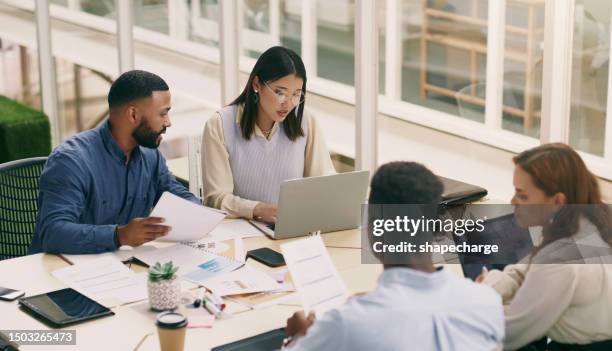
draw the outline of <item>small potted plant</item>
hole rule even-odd
[[[181,287],[180,286],[180,281],[176,274],[178,267],[173,265],[172,260],[162,265],[158,261],[149,269],[148,278],[148,288],[149,302],[152,309],[157,311],[161,311],[173,309],[179,305]]]

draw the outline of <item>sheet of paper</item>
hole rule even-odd
[[[150,215],[154,217],[161,217],[165,219],[164,225],[168,225],[172,228],[170,232],[160,240],[169,241],[196,241],[212,231],[225,217],[225,213],[221,211],[193,203],[169,192],[164,192]]]
[[[179,266],[179,275],[190,271],[199,265],[219,257],[218,255],[183,244],[176,244],[174,245],[147,252],[139,253],[135,257],[142,262],[150,266],[154,265],[156,262],[165,263],[169,261],[172,261],[174,265]]]
[[[203,240],[218,241],[223,241],[235,239],[259,236],[265,235],[259,230],[247,221],[243,219],[226,219],[218,225],[206,236],[202,238]]]
[[[135,248],[128,246],[123,246],[118,250],[113,252],[109,252],[97,254],[82,254],[78,255],[64,254],[60,255],[67,260],[72,264],[76,264],[89,262],[103,257],[108,257],[115,258],[123,262],[127,261],[131,259],[138,254],[150,251],[156,250],[156,247],[149,245],[145,244]]]
[[[219,256],[202,264],[198,265],[198,268],[182,276],[183,279],[198,284],[202,284],[213,277],[226,272],[230,272],[243,266],[245,262],[235,261],[223,256]]]
[[[99,302],[106,301],[114,301],[118,300],[122,304],[147,299],[146,274],[142,275],[138,275],[131,271],[117,259],[110,257],[103,257],[92,261],[74,265],[56,270],[52,272],[55,277],[70,287],[84,295]]]
[[[247,253],[242,238],[237,238],[235,239],[234,240],[234,258],[236,261],[245,262],[246,260],[246,255]]]
[[[285,281],[288,270],[287,269],[283,269],[281,270],[267,273],[276,281],[280,283],[284,283]]]
[[[216,276],[206,281],[203,285],[217,294],[221,296],[233,295],[251,293],[265,291],[273,291],[282,289],[285,287],[275,281],[275,280],[265,273],[248,266],[245,266],[237,270],[231,272]]]
[[[262,292],[249,294],[237,295],[227,297],[227,300],[235,302],[250,308],[251,309],[261,309],[284,302],[292,298],[294,294],[292,290],[289,289],[285,290],[281,290],[269,292]]]
[[[281,245],[281,249],[286,263],[291,275],[293,283],[299,295],[306,313],[314,310],[318,314],[330,309],[336,307],[345,302],[348,295],[348,291],[345,285],[332,262],[320,236],[316,235],[305,239],[295,241]]]
[[[230,247],[228,244],[221,242],[210,241],[202,239],[196,242],[185,242],[187,245],[208,251],[219,255],[224,253],[230,249]]]

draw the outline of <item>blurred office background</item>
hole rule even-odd
[[[511,195],[512,154],[544,142],[563,140],[579,150],[610,194],[612,173],[612,108],[607,104],[611,93],[609,72],[612,2],[600,0],[373,0],[376,9],[370,15],[377,20],[378,36],[370,43],[378,46],[378,86],[377,147],[377,164],[398,159],[418,160],[443,175],[488,187],[492,197],[507,201]],[[161,149],[168,158],[186,157],[188,136],[200,134],[205,121],[221,104],[220,34],[221,6],[217,0],[50,0],[49,11],[57,100],[56,143],[82,130],[90,129],[107,116],[106,95],[111,82],[119,73],[117,21],[120,2],[127,1],[132,13],[134,67],[158,73],[170,83],[174,101],[171,127]],[[236,30],[238,34],[240,78],[243,83],[259,54],[272,45],[284,45],[303,55],[309,76],[307,104],[324,127],[326,139],[339,169],[352,169],[356,155],[355,104],[356,15],[360,1],[337,0],[237,0]],[[47,1],[21,0],[0,0],[0,94],[42,110],[37,31],[36,5]]]

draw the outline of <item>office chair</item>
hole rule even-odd
[[[25,255],[31,243],[37,215],[38,205],[39,179],[46,161],[47,157],[35,157],[8,162],[0,165],[0,260],[8,259]]]

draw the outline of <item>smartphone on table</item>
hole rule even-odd
[[[0,287],[0,300],[8,301],[12,301],[25,295],[25,293],[24,292],[8,288]]]
[[[271,267],[275,267],[284,266],[285,262],[282,254],[269,248],[265,247],[259,249],[251,250],[247,252],[247,258],[252,258],[257,261],[261,263]]]

